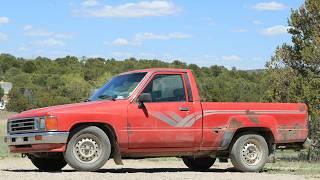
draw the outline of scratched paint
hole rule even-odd
[[[242,122],[237,119],[237,118],[234,117],[230,119],[229,126],[231,128],[238,128],[242,126]]]
[[[281,139],[286,141],[291,140],[303,138],[305,135],[306,134],[302,133],[303,128],[300,124],[296,123],[291,127],[286,126],[288,125],[283,125],[279,127],[278,132],[280,133],[281,137]]]
[[[252,123],[258,124],[259,122],[259,118],[254,111],[247,110],[246,112],[247,116]]]
[[[304,112],[306,110],[306,106],[304,105],[300,105],[299,107],[299,111],[302,112]]]

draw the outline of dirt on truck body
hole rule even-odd
[[[87,102],[49,107],[26,111],[16,115],[8,120],[8,135],[6,139],[11,152],[22,153],[26,154],[35,166],[42,170],[50,171],[59,170],[68,164],[74,169],[82,171],[95,171],[102,167],[112,157],[116,164],[123,164],[122,159],[127,158],[170,157],[181,157],[186,166],[193,170],[200,171],[209,169],[214,163],[217,158],[226,159],[230,158],[232,163],[238,170],[248,172],[256,172],[261,170],[276,148],[301,148],[308,143],[308,117],[306,105],[301,103],[246,103],[224,102],[201,102],[196,82],[191,70],[177,69],[161,69],[157,68],[132,71],[117,75],[97,91]]]

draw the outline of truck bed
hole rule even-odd
[[[304,142],[308,135],[308,121],[307,106],[302,103],[245,103],[223,102],[202,102],[203,114],[203,125],[204,139],[221,139],[221,141],[214,144],[215,147],[224,148],[228,145],[228,138],[232,137],[235,132],[245,128],[253,127],[265,129],[267,131],[271,131],[274,136],[273,138],[275,143],[279,144],[283,143],[300,142]],[[205,141],[203,145],[208,147],[213,145],[212,142]]]

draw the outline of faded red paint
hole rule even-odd
[[[126,73],[141,72],[148,72],[145,77],[128,99],[112,101],[106,100],[65,105],[44,108],[26,111],[15,116],[11,119],[38,116],[46,116],[50,115],[58,117],[58,131],[70,131],[72,127],[79,123],[97,122],[107,124],[114,129],[121,152],[122,156],[147,155],[169,155],[185,153],[199,153],[207,151],[222,150],[227,148],[235,133],[242,128],[264,128],[269,130],[273,135],[276,143],[289,143],[304,142],[308,136],[307,121],[308,117],[306,105],[301,103],[245,103],[223,102],[201,102],[195,80],[191,70],[173,69],[148,69],[132,71]],[[146,109],[139,109],[136,99],[155,74],[178,74],[183,75],[186,73],[189,79],[193,98],[193,102],[177,102],[145,103]],[[173,112],[179,117],[184,118],[193,113],[200,114],[200,118],[187,126],[177,127],[160,120],[156,117],[151,115],[150,112],[158,112],[167,113],[168,111]],[[24,148],[10,147],[11,152],[30,152],[34,151],[53,152],[61,152],[65,150],[65,145],[49,145],[43,144]],[[179,107],[188,107],[190,111],[179,111]]]

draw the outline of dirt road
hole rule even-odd
[[[47,180],[51,179],[58,180],[70,179],[85,180],[116,179],[118,180],[125,179],[123,180],[134,179],[140,180],[145,179],[149,180],[166,179],[175,179],[173,180],[182,179],[220,179],[229,180],[227,179],[263,180],[280,179],[287,180],[306,179],[304,178],[310,179],[310,177],[294,175],[284,174],[253,173],[243,173],[237,172],[233,169],[232,169],[230,164],[217,163],[207,172],[195,172],[188,170],[182,162],[178,159],[165,159],[161,160],[157,159],[145,160],[124,160],[125,166],[118,166],[114,165],[113,161],[109,161],[99,172],[79,172],[75,171],[68,166],[64,168],[62,172],[49,173],[45,172],[39,172],[31,163],[27,158],[9,158],[7,159],[0,160],[0,180],[17,180],[21,179],[28,180]]]

